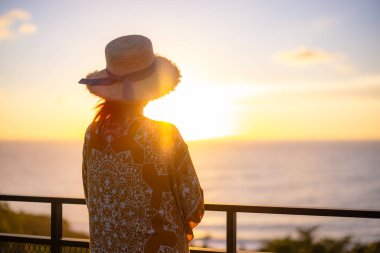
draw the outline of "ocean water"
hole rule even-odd
[[[380,209],[380,142],[372,141],[322,142],[272,142],[240,141],[213,141],[189,142],[189,149],[203,189],[206,203],[220,203],[250,205],[321,207],[353,209]],[[81,162],[82,142],[42,142],[0,141],[0,193],[5,194],[48,196],[83,197],[81,173]],[[355,240],[371,241],[380,239],[380,220],[324,217],[260,214],[237,214],[238,228],[238,248],[254,249],[259,247],[262,240],[289,235],[295,236],[296,228],[305,228],[318,225],[317,236],[341,237],[350,234]],[[224,248],[226,236],[225,213],[207,212],[202,222],[195,230],[194,245],[199,246],[206,244],[210,247]],[[64,205],[63,214],[71,223],[73,229],[88,232],[88,214],[85,206]],[[11,208],[34,213],[50,213],[49,204],[23,203],[11,202]]]

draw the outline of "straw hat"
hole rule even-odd
[[[180,72],[176,65],[166,58],[154,54],[152,44],[148,38],[141,35],[130,35],[117,38],[109,42],[105,48],[106,68],[102,70],[92,72],[78,82],[81,84],[85,84],[90,92],[102,98],[109,100],[126,101],[130,102],[139,101],[147,101],[158,98],[172,91],[180,81]]]

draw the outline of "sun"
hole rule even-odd
[[[145,109],[144,114],[151,119],[170,122],[177,126],[185,140],[194,140],[205,139],[229,136],[233,134],[234,119],[231,105],[228,101],[226,92],[212,84],[197,82],[183,79],[175,91],[159,99],[150,102]]]

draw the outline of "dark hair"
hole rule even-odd
[[[105,120],[112,122],[121,122],[125,119],[132,114],[141,113],[147,102],[122,102],[114,101],[110,100],[100,99],[95,107],[97,110],[92,122],[96,125],[103,124]]]

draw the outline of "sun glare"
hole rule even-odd
[[[222,137],[232,135],[234,130],[233,125],[234,125],[233,108],[228,102],[228,94],[221,89],[217,89],[215,85],[187,80],[183,80],[175,91],[164,97],[149,103],[144,112],[147,117],[157,120],[167,121],[176,125],[185,140],[195,140]]]

